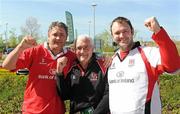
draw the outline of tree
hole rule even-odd
[[[15,48],[18,43],[17,39],[17,35],[15,33],[15,29],[11,29],[9,32],[8,48],[9,47],[14,48],[14,46]]]
[[[101,51],[102,50],[104,52],[113,52],[115,47],[112,46],[112,42],[113,43],[111,36],[112,37],[109,31],[108,33],[108,30],[104,30],[104,31],[96,36],[96,39],[101,39],[103,42]]]
[[[2,34],[0,34],[0,51],[5,49],[5,45]]]
[[[0,33],[0,47],[3,47],[4,45],[4,41],[2,35]]]
[[[21,31],[23,36],[29,35],[33,37],[38,39],[39,37],[39,33],[40,23],[39,25],[37,19],[33,17],[30,17],[26,19],[26,21],[25,25],[21,27]]]

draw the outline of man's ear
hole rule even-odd
[[[50,33],[49,30],[47,34],[49,38],[50,34],[49,36]]]
[[[131,30],[132,36],[134,36],[134,29]]]

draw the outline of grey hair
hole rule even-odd
[[[94,47],[94,43],[92,39],[89,35],[85,34],[80,34],[82,35],[79,35],[76,39],[74,43],[76,48],[76,46],[77,40],[82,39],[86,39],[90,41],[90,45],[93,47]]]

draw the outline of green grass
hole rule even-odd
[[[161,98],[162,102],[163,110],[163,114],[180,114],[180,80],[179,76],[175,75],[173,76],[163,75],[165,76],[161,76],[160,81]]]

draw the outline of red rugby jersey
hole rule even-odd
[[[29,113],[34,113],[39,114],[37,113],[56,114],[64,114],[65,110],[63,101],[60,98],[57,93],[56,88],[55,74],[56,70],[57,58],[61,57],[62,56],[66,56],[68,59],[68,63],[67,67],[65,67],[64,71],[65,75],[69,68],[76,57],[74,53],[66,49],[63,49],[63,52],[55,56],[51,53],[51,52],[47,47],[47,43],[44,43],[44,45],[40,45],[33,48],[30,48],[26,50],[20,55],[16,65],[17,67],[16,69],[24,68],[28,68],[30,72],[29,71],[29,75],[24,95],[24,100],[23,104],[22,111],[24,114]]]

